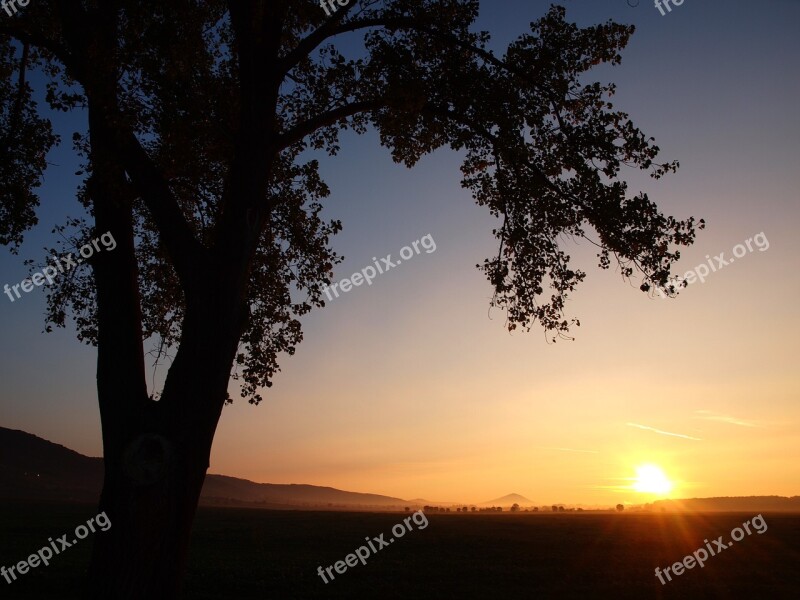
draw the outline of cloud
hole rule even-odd
[[[718,414],[707,410],[699,410],[694,412],[698,415],[696,418],[713,421],[716,421],[730,424],[745,427],[760,427],[757,423],[750,421],[739,419],[731,416]]]
[[[698,441],[702,441],[701,438],[698,438],[682,434],[674,433],[665,431],[655,428],[647,426],[628,422],[626,425],[644,430],[651,431],[663,435],[677,437],[690,440]]]
[[[596,454],[600,452],[596,450],[585,450],[568,448],[558,447],[542,447],[541,449],[547,450],[551,450],[567,452],[585,453],[589,453]]]

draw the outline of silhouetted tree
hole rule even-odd
[[[518,512],[520,509],[520,507],[518,503],[514,503],[511,507],[510,510],[512,512]]]
[[[624,511],[624,505],[622,504],[618,504],[616,505],[616,509],[619,513],[620,512]]]
[[[660,177],[677,164],[656,162],[658,148],[607,101],[615,87],[586,83],[585,71],[602,62],[616,64],[634,28],[611,23],[581,29],[565,20],[565,9],[554,7],[500,56],[488,50],[489,34],[470,31],[480,4],[475,0],[354,0],[328,17],[316,2],[296,0],[178,0],[166,2],[37,0],[13,17],[0,20],[0,242],[16,250],[37,219],[37,188],[46,168],[46,153],[59,141],[50,122],[60,111],[77,113],[68,126],[86,118],[86,129],[73,134],[74,147],[85,162],[77,215],[59,229],[71,242],[110,231],[119,245],[58,280],[48,293],[48,328],[74,318],[79,339],[98,347],[97,382],[105,462],[105,479],[100,505],[115,525],[95,540],[90,574],[96,598],[177,597],[187,554],[189,535],[231,375],[240,382],[242,396],[257,405],[279,368],[279,353],[293,354],[302,337],[299,317],[324,304],[322,292],[340,258],[328,246],[341,224],[320,219],[321,202],[329,192],[308,152],[337,153],[339,131],[375,128],[394,159],[411,167],[424,155],[446,145],[464,154],[462,182],[499,222],[497,253],[481,265],[493,289],[492,305],[506,310],[508,327],[529,329],[536,320],[555,337],[566,337],[573,323],[564,313],[566,298],[585,277],[559,245],[564,237],[595,238],[602,269],[617,261],[624,278],[643,272],[642,290],[667,287],[677,247],[693,242],[696,222],[664,216],[646,194],[629,195],[619,169],[626,164]],[[148,391],[143,340],[154,340],[157,359],[171,358],[163,389]],[[37,104],[31,80],[45,84],[48,108]]]

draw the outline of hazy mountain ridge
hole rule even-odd
[[[228,498],[246,502],[279,504],[301,506],[351,506],[374,507],[403,506],[408,504],[406,500],[374,494],[344,491],[335,488],[315,486],[306,484],[282,484],[258,483],[247,480],[214,474],[209,474],[204,485],[201,499]]]
[[[652,503],[653,510],[659,510],[664,509],[668,511],[699,512],[750,512],[757,513],[762,511],[767,512],[800,512],[800,496],[787,497],[779,496],[746,496],[744,497],[720,497],[658,500]]]
[[[26,499],[59,500],[78,502],[96,502],[99,497],[103,476],[103,459],[87,457],[67,448],[23,431],[0,427],[0,499]],[[351,492],[333,488],[301,484],[280,484],[258,483],[243,479],[214,474],[208,474],[201,495],[201,504],[230,505],[255,505],[272,508],[309,507],[324,508],[368,507],[379,508],[396,507],[410,505],[404,500],[375,494]]]
[[[101,488],[103,475],[103,459],[87,457],[67,448],[22,431],[9,429],[0,427],[0,498],[60,500],[86,502],[96,502]]]
[[[27,432],[0,427],[0,500],[43,500],[97,503],[101,489],[103,474],[103,459],[84,456],[61,445],[50,442]],[[408,500],[375,494],[344,491],[335,488],[301,484],[282,484],[258,483],[243,479],[215,474],[208,474],[201,495],[201,504],[212,505],[243,506],[277,509],[383,509],[409,507],[420,508],[424,505],[455,506],[474,505],[461,502],[434,503],[421,499]],[[800,496],[789,497],[775,496],[698,498],[675,500],[660,500],[641,508],[653,510],[704,512],[800,512]],[[475,506],[509,506],[516,503],[524,507],[536,504],[526,497],[513,493]]]

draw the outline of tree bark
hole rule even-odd
[[[106,512],[112,525],[108,532],[96,537],[90,572],[91,598],[129,600],[151,598],[179,598],[187,561],[191,529],[206,469],[208,449],[179,442],[174,438],[152,433],[143,433],[132,441],[121,460],[114,467],[107,469],[100,509]]]
[[[90,572],[91,597],[95,599],[124,599],[179,598],[187,564],[191,529],[209,461],[213,438],[226,396],[228,378],[236,347],[230,340],[238,338],[234,321],[217,316],[217,326],[200,328],[191,310],[187,314],[184,338],[169,373],[161,400],[149,404],[141,417],[136,431],[130,431],[128,444],[113,443],[113,452],[105,451],[106,475],[100,506],[113,525],[107,532],[96,537]]]

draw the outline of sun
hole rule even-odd
[[[632,486],[635,491],[643,493],[648,493],[662,495],[666,495],[673,489],[673,485],[661,468],[655,465],[649,464],[636,467],[636,478]]]

